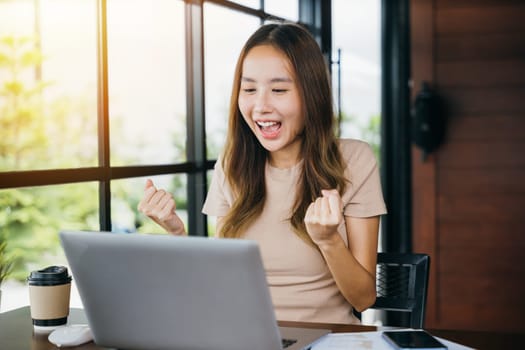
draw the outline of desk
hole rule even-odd
[[[518,349],[525,349],[525,334],[494,332],[468,331],[464,330],[459,330],[425,329],[430,333],[435,336],[455,342],[459,344],[481,350],[495,350]],[[305,323],[299,322],[285,322],[281,321],[278,325],[285,326],[296,327],[317,328],[330,329],[333,333],[348,332],[355,332],[376,331],[377,327],[358,325],[328,324]]]
[[[33,334],[33,329],[31,321],[29,306],[3,313],[0,313],[0,349],[11,350],[49,350],[57,348],[47,341],[47,335]],[[524,348],[525,340],[525,334],[521,334],[486,332],[460,331],[448,330],[435,330],[429,329],[428,331],[436,336],[478,349],[484,350],[499,349],[515,349]],[[283,326],[294,327],[319,328],[330,329],[334,332],[352,332],[377,331],[377,327],[358,325],[326,324],[280,321],[279,325]],[[87,323],[82,309],[72,309],[69,318],[69,323]],[[71,349],[95,350],[108,349],[96,346],[93,342]]]

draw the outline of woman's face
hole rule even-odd
[[[301,144],[301,137],[304,127],[304,117],[302,112],[300,95],[294,71],[287,57],[280,51],[269,45],[261,45],[253,48],[249,51],[243,62],[240,91],[239,90],[238,106],[246,122],[250,127],[263,147],[270,152],[270,160],[283,166],[293,165],[298,160]]]

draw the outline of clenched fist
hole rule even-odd
[[[138,210],[153,220],[162,227],[169,233],[176,235],[181,235],[185,233],[184,224],[175,211],[176,207],[175,200],[171,194],[162,189],[157,189],[149,178],[145,185],[143,198],[141,200],[138,205]]]
[[[304,220],[306,227],[308,233],[314,242],[319,245],[321,243],[330,241],[337,232],[337,228],[341,223],[343,219],[342,208],[342,200],[337,190],[333,189],[331,190],[322,190],[322,196],[317,198],[315,201],[310,204],[306,212]]]

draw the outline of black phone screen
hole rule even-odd
[[[408,331],[383,331],[383,337],[398,349],[447,349],[447,347],[436,339],[431,335],[425,331],[421,330],[412,330]]]

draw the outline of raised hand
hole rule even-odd
[[[143,198],[141,200],[138,205],[138,210],[153,220],[162,227],[169,233],[176,235],[180,235],[185,234],[184,224],[175,211],[176,207],[175,200],[171,194],[162,189],[157,189],[149,178],[145,185]]]
[[[322,196],[317,198],[315,201],[310,204],[306,212],[304,220],[308,234],[316,244],[327,243],[337,234],[337,229],[343,220],[342,207],[342,200],[337,190],[333,189],[331,190],[322,190]]]

